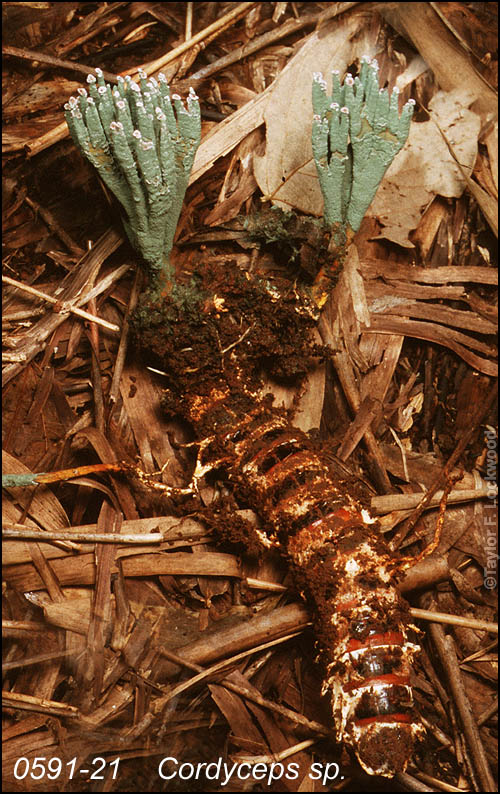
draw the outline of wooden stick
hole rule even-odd
[[[213,34],[219,34],[232,25],[238,19],[243,16],[254,7],[258,4],[254,2],[245,2],[239,4],[228,13],[205,28],[191,38],[185,41],[177,47],[156,60],[123,72],[122,77],[128,75],[132,77],[138,74],[139,69],[143,69],[150,75],[157,72],[192,47],[209,37],[213,38]]]
[[[72,71],[86,75],[95,73],[92,67],[73,61],[63,59],[52,56],[45,53],[17,47],[9,45],[2,45],[2,54],[9,55],[26,60],[29,60],[54,67]],[[117,83],[117,76],[113,74],[103,70],[103,76],[108,82]]]
[[[72,313],[84,319],[97,324],[109,330],[119,333],[121,329],[117,325],[100,318],[95,315],[73,306],[67,302],[61,302],[50,295],[9,277],[2,275],[2,281],[21,290],[44,300],[54,305],[59,304],[60,308],[58,313]]]

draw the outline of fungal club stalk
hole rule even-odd
[[[164,75],[148,79],[144,72],[139,71],[140,85],[129,78],[118,78],[117,88],[105,83],[101,69],[95,68],[96,75],[87,76],[88,89],[78,88],[78,98],[71,97],[65,105],[65,117],[73,140],[83,155],[97,170],[106,185],[120,202],[125,212],[124,225],[131,243],[142,255],[151,271],[153,285],[164,286],[173,279],[169,258],[194,158],[201,136],[200,108],[197,96],[191,88],[185,106],[178,94],[171,95]]]
[[[342,85],[337,70],[332,71],[332,94],[328,95],[326,82],[320,73],[313,74],[312,97],[313,110],[312,151],[324,200],[324,221],[331,229],[335,245],[340,257],[360,227],[362,221],[388,168],[407,140],[415,103],[411,98],[399,113],[399,90],[395,87],[389,97],[388,89],[379,87],[377,61],[363,55],[359,77],[347,74]],[[333,273],[325,269],[318,274],[313,292],[317,303],[322,306],[330,292]]]

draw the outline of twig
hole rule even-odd
[[[136,545],[147,545],[160,543],[164,540],[162,532],[146,534],[95,533],[87,534],[89,533],[74,532],[69,529],[56,531],[52,532],[38,529],[18,524],[5,524],[2,528],[2,534],[5,539],[31,539],[39,541],[65,541],[69,539],[73,542],[82,543],[110,543]]]
[[[15,669],[34,665],[38,665],[44,662],[58,659],[62,659],[66,657],[75,655],[75,649],[71,647],[67,649],[41,654],[34,657],[19,659],[14,661],[2,663],[2,672],[5,673],[8,671]],[[40,626],[41,630],[46,631],[46,626]]]
[[[95,425],[100,432],[104,433],[104,402],[99,351],[99,336],[98,329],[95,325],[91,325],[87,332],[88,337],[91,345],[91,373],[95,412]],[[92,298],[89,302],[90,308],[95,311],[96,307],[95,298]]]
[[[42,206],[27,196],[23,199],[45,222],[50,230],[54,232],[58,236],[61,241],[73,254],[79,258],[83,256],[85,251],[76,244],[58,222],[52,212]]]
[[[4,708],[12,708],[16,709],[51,714],[59,718],[82,718],[78,708],[62,702],[50,700],[45,698],[36,697],[21,693],[9,692],[4,690],[2,694],[2,700]]]
[[[490,392],[486,399],[474,416],[468,429],[461,438],[447,462],[426,493],[420,502],[413,515],[393,539],[391,544],[392,548],[398,548],[401,543],[410,532],[414,529],[422,514],[429,504],[439,488],[441,488],[448,478],[450,473],[469,443],[473,435],[490,408],[496,398],[498,390],[498,384],[496,381],[490,390]]]
[[[498,624],[481,620],[469,618],[465,618],[455,615],[443,613],[435,612],[431,610],[427,610],[415,608],[411,608],[412,617],[419,619],[424,619],[436,623],[441,623],[471,628],[482,631],[486,631],[497,634],[498,632]]]
[[[26,60],[35,61],[86,75],[95,73],[93,68],[76,62],[58,58],[48,54],[14,46],[8,45],[2,45],[2,54],[9,55]],[[118,79],[116,75],[103,70],[103,74],[106,80],[110,82],[116,83]]]
[[[252,654],[259,653],[268,648],[285,642],[297,636],[301,632],[296,632],[246,650],[241,653],[217,663],[208,668],[204,668],[196,664],[184,662],[181,656],[169,652],[165,653],[162,650],[162,655],[179,664],[187,666],[198,674],[175,687],[157,702],[154,706],[156,712],[163,709],[167,702],[182,692],[203,680],[211,678],[220,670],[233,665],[240,659]],[[329,735],[329,731],[320,723],[306,719],[305,717],[287,708],[274,703],[264,698],[257,693],[247,689],[225,678],[217,683],[222,686],[289,719],[294,722],[306,727],[313,731],[322,735]]]
[[[120,332],[120,327],[72,305],[67,301],[62,302],[44,292],[4,275],[2,275],[2,281],[21,290],[31,294],[48,302],[59,307],[56,313],[72,313],[86,320],[97,324],[109,330],[116,332]]]
[[[187,41],[191,40],[192,36],[193,12],[193,2],[187,2],[186,7],[185,32],[185,40]]]
[[[337,342],[327,321],[323,314],[320,319],[318,329],[324,344],[331,348],[333,362],[347,400],[354,414],[359,410],[360,402],[359,392],[357,388],[347,352],[344,347],[339,351]],[[363,437],[373,469],[374,477],[379,487],[386,492],[391,492],[392,488],[376,439],[371,428],[366,428]]]
[[[422,498],[422,494],[392,494],[384,496],[376,496],[371,498],[371,512],[375,515],[385,514],[394,511],[402,511],[409,510],[418,506]],[[448,503],[458,503],[482,499],[491,496],[492,490],[484,487],[483,488],[460,490],[452,490],[448,497]],[[439,505],[443,492],[438,490],[427,505],[427,509],[435,507]]]
[[[447,674],[450,687],[453,693],[455,705],[458,710],[469,749],[474,760],[474,765],[482,790],[487,791],[495,791],[495,784],[488,763],[485,751],[482,744],[478,728],[473,715],[473,710],[464,688],[454,645],[452,637],[445,634],[441,626],[433,622],[429,628],[440,657],[441,662]]]
[[[289,19],[280,26],[257,37],[246,44],[235,49],[213,62],[204,66],[188,78],[178,82],[173,80],[176,90],[181,93],[191,86],[196,89],[197,85],[206,79],[262,49],[298,31],[307,26],[317,24],[323,12],[317,14],[305,15],[299,19]]]
[[[61,286],[61,301],[69,301],[72,306],[75,302],[80,307],[92,296],[96,296],[107,289],[129,269],[130,265],[123,265],[107,275],[88,293],[82,294],[87,285],[94,282],[97,274],[106,258],[121,245],[122,240],[114,230],[110,229],[99,239],[79,264],[79,267],[63,279]],[[65,315],[53,312],[47,312],[29,330],[29,334],[24,335],[19,345],[20,351],[24,357],[22,362],[11,364],[5,367],[2,373],[2,378],[4,385],[17,376],[34,357],[43,349],[42,345],[55,329],[65,321]]]
[[[25,487],[40,484],[48,484],[72,479],[90,474],[105,472],[120,472],[124,470],[123,464],[107,463],[95,464],[51,472],[34,473],[30,472],[24,473],[2,474],[2,487],[7,488]]]
[[[115,361],[108,401],[110,405],[116,403],[118,399],[120,388],[120,382],[125,360],[128,344],[129,322],[130,315],[136,307],[139,293],[140,271],[137,270],[128,305],[122,324],[122,328],[120,341]]]
[[[213,34],[219,34],[234,24],[236,20],[243,16],[254,7],[258,4],[254,2],[245,2],[239,4],[228,13],[187,40],[155,61],[149,62],[133,69],[123,72],[123,76],[128,75],[133,76],[138,74],[139,68],[144,70],[151,74],[155,73],[177,58],[189,49],[201,42],[206,41],[207,37],[213,37]]]

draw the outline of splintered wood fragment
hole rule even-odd
[[[290,604],[285,607],[274,610],[271,614],[259,615],[208,636],[203,636],[198,640],[180,648],[176,651],[184,661],[196,664],[205,664],[219,659],[223,656],[237,654],[256,645],[282,636],[301,631],[310,624],[310,616],[303,604]]]
[[[458,460],[466,448],[474,432],[486,415],[491,406],[496,399],[498,394],[498,383],[494,382],[483,404],[480,405],[475,415],[471,420],[469,428],[463,435],[445,464],[419,503],[412,516],[403,529],[403,531],[398,533],[393,539],[391,544],[393,548],[397,548],[405,537],[412,531],[423,512],[439,488],[446,487],[446,482]]]
[[[123,243],[123,238],[113,230],[109,230],[97,241],[92,249],[84,256],[77,269],[64,278],[61,285],[61,292],[58,298],[61,303],[76,303],[79,307],[90,298],[99,294],[110,286],[109,277],[115,278],[120,277],[128,270],[129,264],[118,268],[100,281],[93,289],[90,294],[86,295],[85,290],[88,284],[94,282],[103,262]],[[20,350],[25,356],[25,360],[21,363],[13,364],[4,368],[2,375],[2,380],[4,385],[21,372],[25,367],[43,348],[43,343],[66,319],[66,315],[59,313],[52,312],[47,314],[31,327],[19,345]]]
[[[271,96],[272,83],[268,88],[217,125],[215,129],[203,139],[197,151],[190,177],[189,182],[190,186],[214,165],[215,160],[227,154],[251,132],[264,123],[264,114]]]
[[[365,278],[372,278],[381,277],[387,280],[392,279],[429,284],[461,283],[474,282],[472,283],[498,285],[498,271],[492,267],[452,265],[432,268],[427,268],[401,264],[395,264],[390,261],[366,257],[361,264],[361,272]]]
[[[252,54],[305,27],[316,24],[324,13],[323,11],[316,14],[304,15],[297,19],[288,19],[280,26],[272,29],[246,43],[203,67],[182,81],[174,81],[176,91],[181,94],[188,91],[190,86],[196,89],[198,83],[219,72],[233,64],[248,57]]]
[[[396,305],[393,300],[391,305],[387,304],[383,307],[377,308],[376,314],[384,316],[386,312],[392,315],[397,315],[416,319],[427,320],[449,326],[456,329],[462,328],[476,333],[495,334],[497,330],[497,325],[471,311],[462,311],[435,303],[429,304],[419,300],[403,300]]]
[[[34,711],[50,714],[58,717],[71,718],[78,718],[81,716],[78,708],[67,704],[42,698],[39,698],[25,694],[19,693],[4,691],[2,693],[2,701],[5,708],[13,708],[21,710]]]
[[[38,665],[48,661],[56,660],[65,658],[74,654],[74,650],[70,648],[65,650],[56,651],[48,653],[40,654],[34,657],[30,657],[17,660],[10,662],[2,662],[2,672],[5,673],[7,671],[19,668]],[[46,626],[40,626],[40,630],[47,631]]]
[[[189,576],[218,576],[241,579],[242,575],[237,559],[229,554],[205,552],[192,554],[185,552],[160,552],[153,553],[135,553],[131,556],[121,555],[123,575],[127,577],[174,575]],[[94,554],[86,552],[78,555],[52,559],[50,567],[60,586],[93,585],[96,579],[95,562]],[[4,578],[16,589],[26,591],[36,591],[46,587],[42,578],[32,564],[10,565],[4,569]]]
[[[124,576],[152,576],[156,575],[219,576],[241,578],[242,574],[237,558],[230,554],[215,552],[199,552],[194,554],[187,552],[174,552],[172,553],[162,553],[142,554],[122,559],[123,572]]]
[[[472,367],[487,375],[494,377],[498,377],[498,366],[496,362],[481,357],[472,352],[469,348],[475,348],[488,355],[495,356],[495,349],[467,335],[436,323],[417,321],[392,315],[380,315],[372,313],[370,327],[362,327],[363,333],[388,334],[398,334],[428,341],[449,348]]]
[[[437,612],[416,608],[411,608],[412,617],[425,620],[432,622],[467,627],[480,631],[485,631],[498,634],[498,624],[481,620],[470,618],[466,618],[456,615]]]
[[[3,537],[7,539],[31,539],[39,541],[70,540],[74,542],[83,543],[118,543],[128,545],[135,545],[133,544],[146,545],[163,542],[163,536],[161,533],[143,534],[95,533],[90,535],[82,533],[74,532],[71,530],[53,532],[26,527],[20,524],[12,525],[6,525],[4,524],[2,528]]]
[[[481,790],[488,791],[495,790],[495,782],[491,773],[477,724],[474,718],[474,711],[465,689],[457,657],[456,648],[452,637],[445,634],[443,628],[436,623],[431,623],[429,628],[432,639],[439,654],[441,663],[446,674],[453,697],[455,706],[458,710],[469,750],[471,754],[476,772],[479,778]]]
[[[164,516],[163,517],[127,520],[123,521],[120,534],[114,541],[121,543],[123,539],[129,536],[143,539],[143,545],[147,548],[148,541],[144,539],[161,534],[161,538],[165,548],[172,549],[178,547],[192,546],[197,543],[206,542],[210,536],[205,526],[189,518],[179,519],[178,517]],[[65,542],[64,549],[46,541],[45,534],[37,541],[42,545],[44,556],[48,559],[62,558],[73,555],[68,547],[67,538],[73,540],[80,535],[86,538],[88,543],[93,542],[97,529],[96,524],[65,527],[60,530],[64,533]],[[25,563],[31,563],[32,559],[29,544],[24,542],[20,538],[16,540],[4,538],[3,553],[3,562],[5,566],[19,565]],[[14,523],[10,525],[6,522],[5,527],[15,529],[19,527],[23,529],[38,528],[27,524],[18,525]]]
[[[9,277],[2,275],[2,281],[23,291],[29,293],[50,303],[58,306],[58,313],[64,314],[68,313],[72,313],[86,320],[97,324],[109,330],[116,332],[120,332],[120,327],[84,310],[72,305],[68,302],[63,302],[37,289]]]
[[[50,65],[52,66],[86,75],[90,74],[94,74],[94,69],[88,66],[73,61],[55,57],[46,53],[4,44],[2,47],[3,54],[13,56],[24,60],[28,60]],[[103,70],[103,78],[109,82],[116,83],[118,79],[116,75]]]
[[[227,13],[187,40],[155,61],[148,62],[123,73],[123,77],[127,75],[133,77],[138,74],[140,68],[145,71],[150,75],[154,74],[188,50],[200,42],[206,42],[207,38],[211,40],[236,22],[241,17],[250,11],[258,3],[252,2],[244,2],[238,4]]]
[[[2,634],[12,632],[16,632],[20,631],[27,632],[41,631],[46,632],[46,626],[35,621],[22,621],[3,619],[2,622]]]
[[[393,511],[405,510],[417,507],[424,494],[392,494],[384,496],[378,496],[372,497],[371,504],[371,512],[377,515],[381,515]],[[448,503],[457,503],[471,501],[488,497],[492,492],[490,488],[485,487],[483,488],[451,491],[448,497]],[[437,491],[431,500],[427,505],[428,509],[439,506],[443,491]]]

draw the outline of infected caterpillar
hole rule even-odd
[[[167,367],[175,393],[168,391],[168,410],[182,414],[193,428],[200,447],[192,487],[211,469],[223,470],[226,482],[262,519],[262,528],[255,531],[261,547],[278,549],[291,565],[297,587],[312,606],[315,631],[327,670],[322,691],[330,696],[337,737],[353,749],[366,773],[390,777],[406,769],[416,739],[423,731],[414,711],[409,672],[419,648],[407,605],[397,591],[398,562],[393,560],[371,517],[331,474],[324,454],[316,449],[306,434],[294,426],[287,412],[273,407],[258,389],[263,353],[257,354],[262,335],[271,346],[276,345],[275,369],[286,370],[286,355],[279,356],[278,336],[288,339],[289,326],[296,324],[293,340],[307,364],[304,329],[312,325],[302,296],[288,294],[287,300],[257,278],[248,279],[234,273],[225,280],[224,295],[220,296],[221,283],[210,285],[215,298],[203,302],[202,316],[177,314],[168,336],[159,320],[141,337],[141,344]],[[174,339],[182,338],[186,353],[180,356]],[[319,352],[309,344],[309,359]],[[274,338],[268,334],[274,314]],[[227,348],[227,359],[219,353]]]

